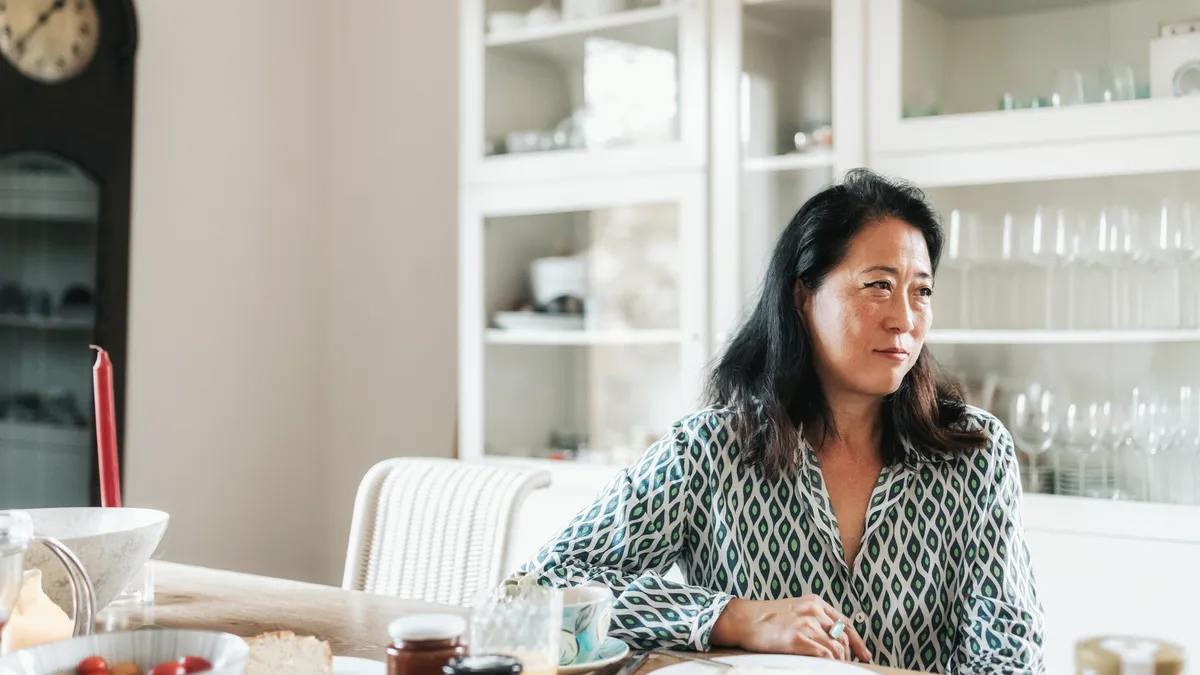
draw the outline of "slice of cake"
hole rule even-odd
[[[329,643],[310,636],[300,637],[289,630],[262,634],[246,640],[250,648],[249,660],[243,675],[332,675],[332,652]]]

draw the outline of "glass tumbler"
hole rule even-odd
[[[534,585],[507,585],[499,589],[481,591],[472,599],[469,644],[472,654],[501,654],[511,656],[521,661],[524,675],[555,675],[559,663],[563,607],[562,591]]]

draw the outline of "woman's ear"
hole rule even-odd
[[[804,323],[806,309],[811,300],[811,292],[806,288],[801,280],[797,279],[793,288],[793,302],[794,308]]]

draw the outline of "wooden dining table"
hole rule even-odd
[[[329,642],[334,654],[384,661],[389,640],[386,627],[392,620],[403,615],[428,612],[466,614],[466,608],[404,599],[302,582],[157,561],[154,565],[155,595],[153,604],[104,611],[100,616],[98,630],[123,630],[149,624],[170,628],[213,630],[249,637],[270,631],[289,630],[301,635],[312,635]],[[682,661],[668,656],[653,654],[635,675],[644,675]],[[906,675],[909,671],[866,665],[869,670],[882,675]],[[738,652],[711,652],[706,657],[732,655]]]

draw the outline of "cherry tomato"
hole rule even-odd
[[[192,656],[181,657],[178,661],[185,669],[186,673],[198,673],[212,670],[212,664],[208,661],[200,657]]]
[[[121,663],[112,667],[110,675],[141,675],[140,670],[136,664],[132,663]]]
[[[162,662],[153,668],[149,675],[188,675],[185,667],[176,661],[171,662]]]
[[[105,659],[99,656],[90,656],[81,661],[76,668],[76,675],[109,675],[110,671],[107,663]]]

